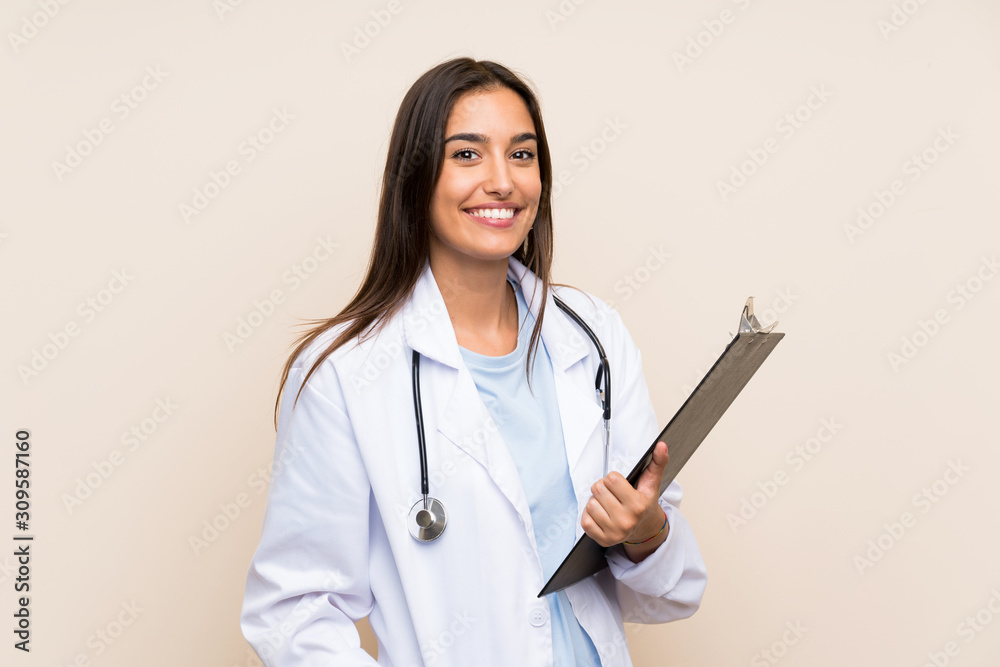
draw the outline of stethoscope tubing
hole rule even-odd
[[[439,500],[429,497],[429,480],[425,434],[423,422],[419,373],[420,353],[414,349],[411,358],[411,375],[420,462],[421,492],[422,500],[417,502],[410,511],[408,528],[412,536],[419,541],[428,542],[435,540],[443,533],[447,520],[443,504]],[[553,295],[554,302],[586,332],[598,351],[600,362],[595,382],[595,390],[603,406],[604,475],[607,476],[610,440],[611,398],[611,380],[610,365],[602,345],[594,332],[564,301]]]
[[[429,478],[427,466],[425,435],[423,423],[419,374],[419,354],[414,348],[412,352],[411,363],[414,407],[420,456],[421,493],[425,498],[429,493]]]
[[[564,302],[559,297],[553,296],[555,303],[586,332],[598,351],[600,359],[600,364],[595,383],[595,390],[600,393],[603,407],[603,418],[606,422],[610,422],[611,416],[611,382],[610,365],[604,349],[596,335],[588,325]],[[601,388],[602,376],[605,380],[603,393]]]

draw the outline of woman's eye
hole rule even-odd
[[[461,161],[470,161],[476,158],[477,156],[476,152],[471,149],[463,149],[453,153],[452,157],[460,160]],[[529,161],[535,158],[534,152],[526,149],[517,150],[513,155],[514,158],[520,161]]]

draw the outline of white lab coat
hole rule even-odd
[[[553,664],[548,600],[536,596],[544,585],[529,508],[513,461],[461,357],[451,322],[428,262],[410,298],[377,338],[342,346],[312,375],[293,412],[290,406],[312,361],[342,328],[327,331],[293,364],[281,403],[273,469],[261,538],[249,569],[241,619],[242,632],[267,666],[376,665],[361,647],[354,622],[367,616],[379,643],[379,664],[399,667],[488,665],[530,667]],[[659,499],[671,525],[666,541],[640,564],[630,562],[619,546],[609,551],[609,569],[566,589],[573,611],[598,648],[604,666],[631,666],[622,622],[660,623],[688,617],[699,607],[706,582],[706,569],[690,527],[678,508],[682,489],[674,482]],[[578,503],[567,518],[581,537],[580,518],[594,482],[601,477],[603,450],[601,409],[594,388],[598,357],[590,338],[555,305],[550,292],[541,335],[551,360],[569,467]],[[659,432],[637,349],[617,313],[600,300],[573,289],[554,287],[554,291],[588,322],[604,346],[613,370],[612,468],[626,474]],[[405,522],[409,509],[420,498],[420,471],[411,382],[411,348],[421,353],[420,380],[431,495],[445,503],[448,527],[438,540],[425,544],[412,539]],[[520,283],[533,314],[537,317],[541,284],[524,265],[511,256],[507,275]]]

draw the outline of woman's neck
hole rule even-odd
[[[445,303],[459,345],[474,352],[490,356],[500,356],[513,352],[517,344],[518,314],[516,295],[507,280],[507,259],[493,261],[477,260],[464,255],[460,260],[447,253],[431,253],[430,257],[431,270]]]

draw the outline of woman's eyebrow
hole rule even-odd
[[[484,135],[477,133],[459,133],[447,138],[444,143],[455,141],[465,141],[475,143],[489,143],[490,139]],[[535,140],[537,143],[537,137],[534,133],[528,132],[524,132],[511,137],[510,142],[512,144],[519,143],[530,140]]]

